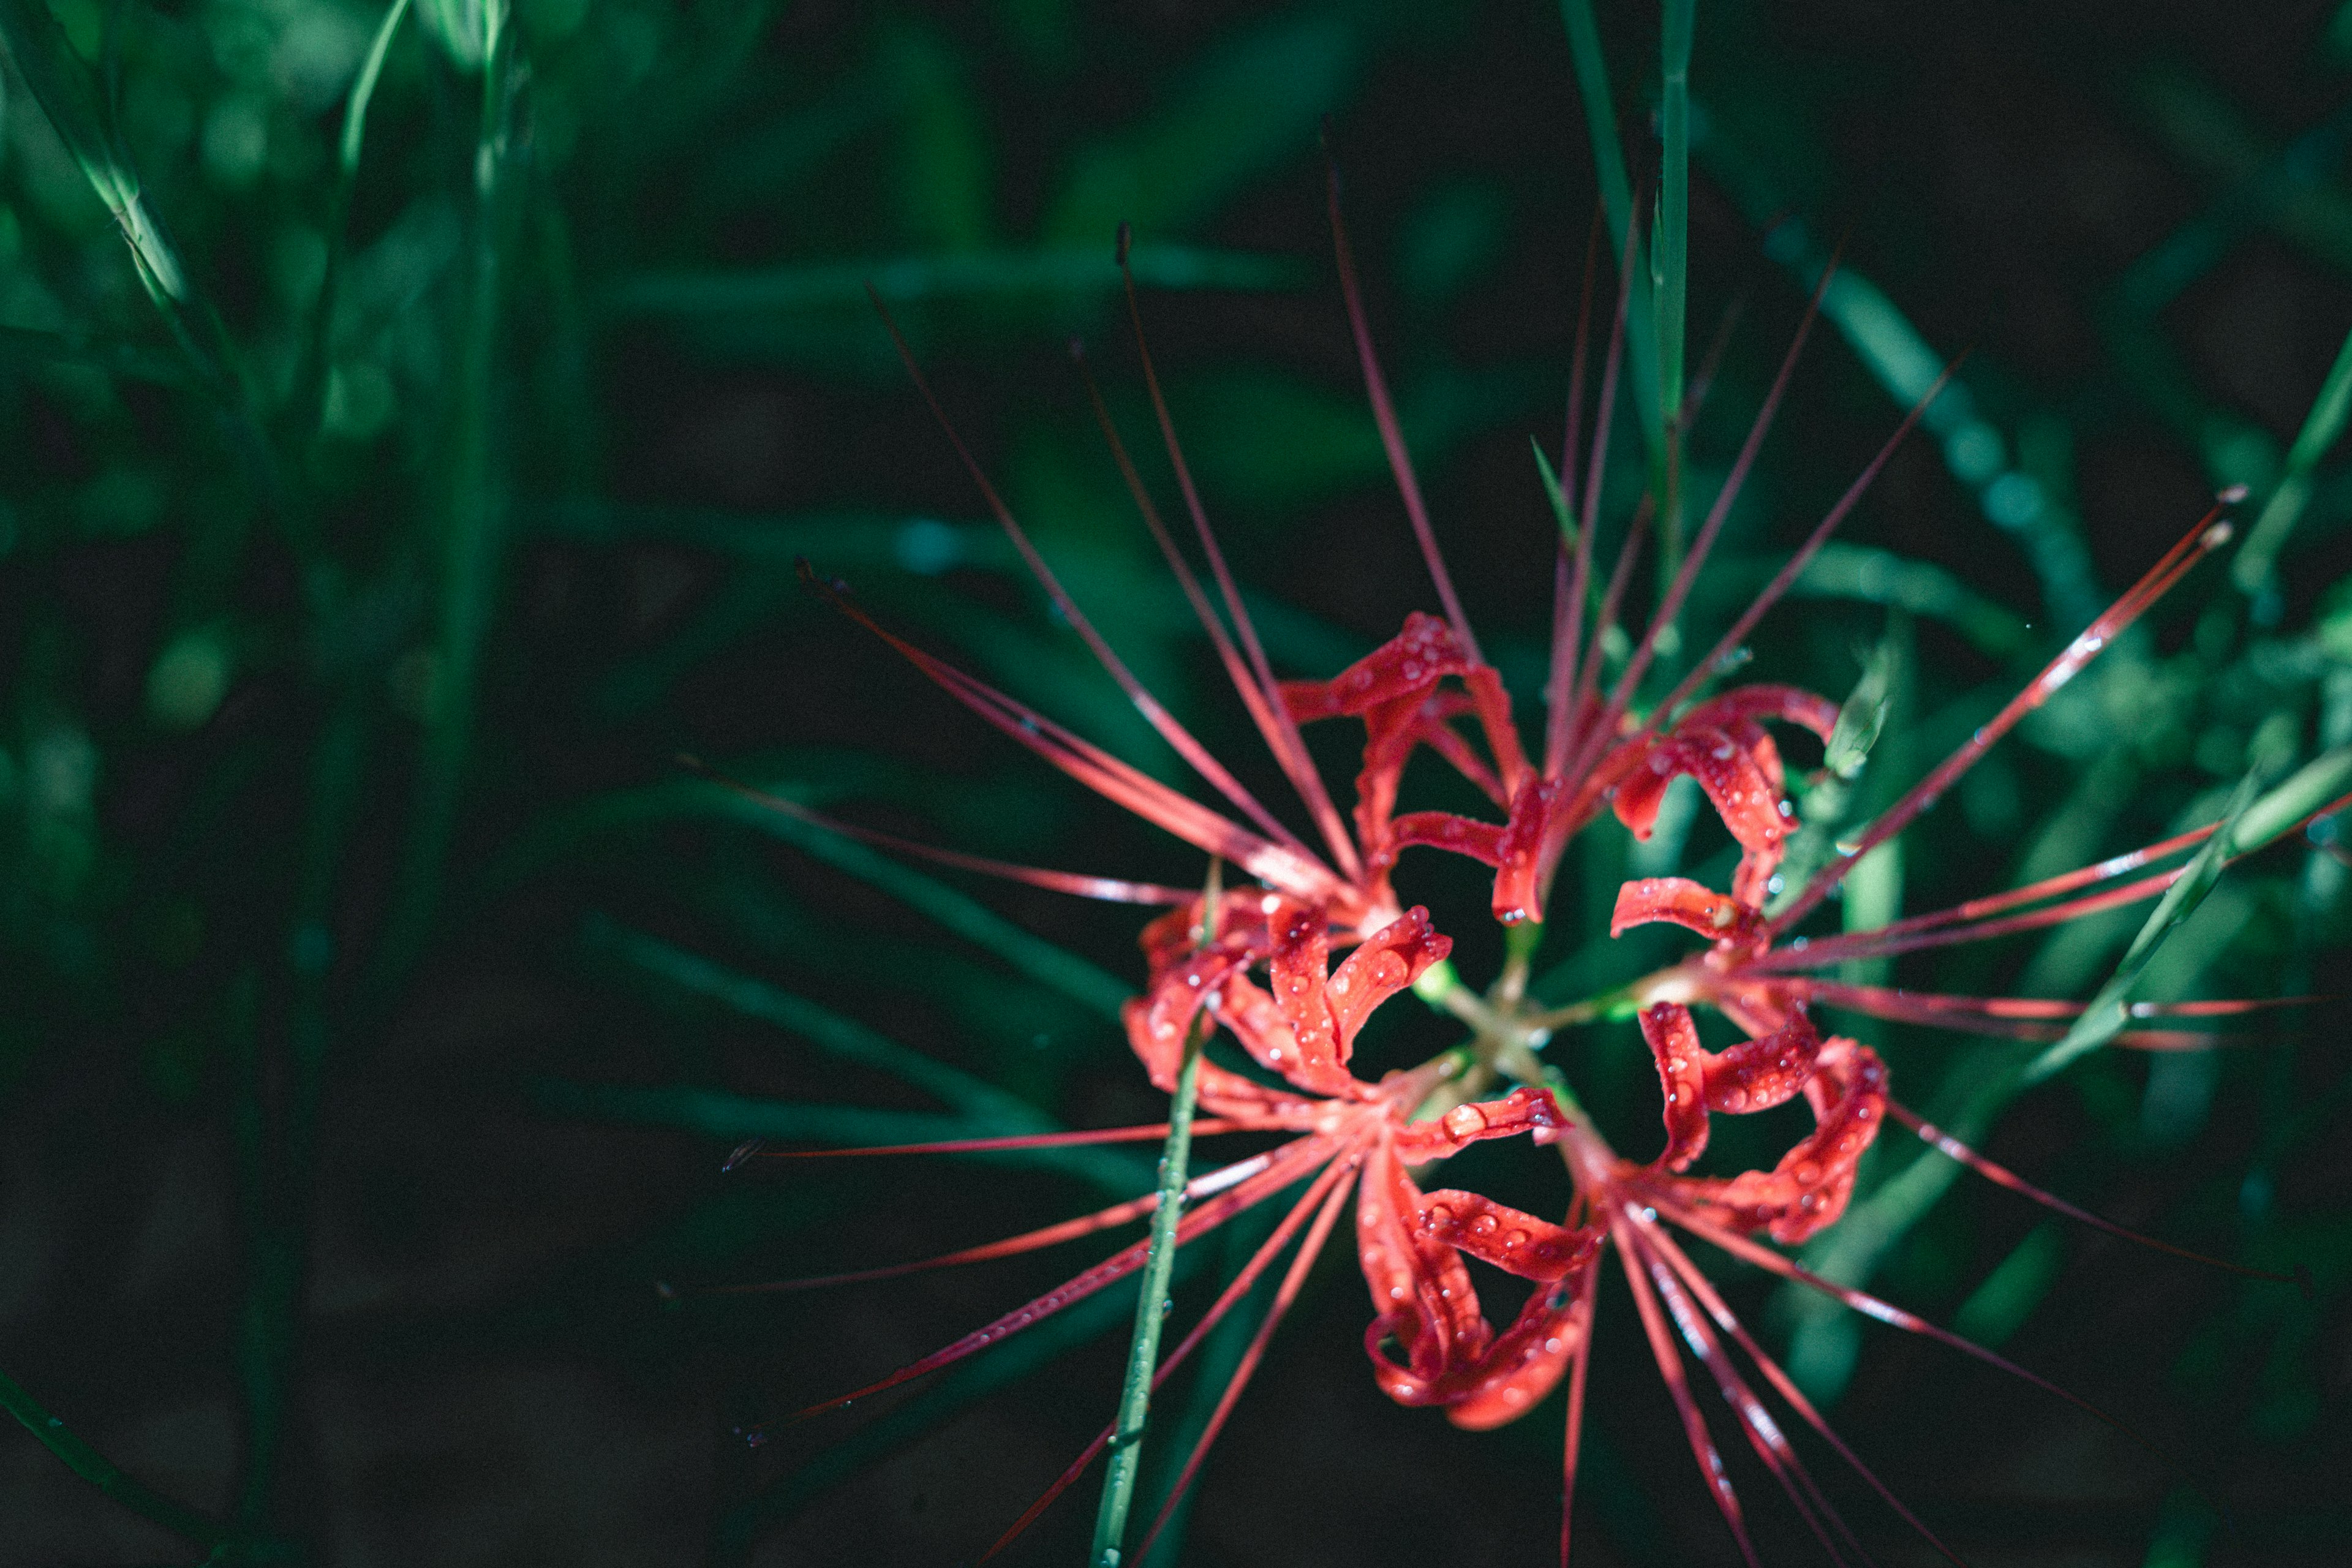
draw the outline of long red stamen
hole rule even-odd
[[[1148,1560],[1151,1548],[1198,1474],[1210,1448],[1251,1380],[1273,1333],[1296,1300],[1328,1237],[1350,1193],[1345,1185],[1334,1187],[1278,1288],[1276,1297],[1256,1331],[1137,1553],[1138,1561]]]
[[[1833,1563],[1843,1564],[1843,1555],[1822,1521],[1834,1529],[1854,1555],[1867,1563],[1868,1557],[1841,1515],[1826,1499],[1776,1421],[1733,1363],[1708,1322],[1698,1312],[1648,1235],[1643,1234],[1642,1261],[1676,1328],[1694,1357],[1711,1374],[1756,1454],[1772,1474]],[[1637,1208],[1627,1216],[1638,1233],[1644,1228]]]
[[[1150,1246],[1148,1239],[1134,1244],[980,1329],[872,1384],[744,1431],[747,1441],[762,1442],[772,1433],[897,1386],[961,1360],[1108,1287],[1141,1268]],[[1197,1207],[1179,1224],[1177,1245],[1186,1244],[1294,1182],[1332,1153],[1332,1140],[1319,1135],[1302,1139],[1282,1152],[1262,1173]]]
[[[1327,172],[1328,209],[1334,239],[1338,275],[1370,401],[1391,468],[1442,605],[1464,651],[1475,664],[1486,664],[1437,547],[1426,509],[1376,354],[1340,209],[1339,175],[1335,163]]]
[[[1841,858],[1817,874],[1768,929],[1773,936],[1790,929],[1819,904],[1868,850],[1895,835],[1937,801],[1989,748],[2075,676],[2094,658],[2207,555],[2228,541],[2231,528],[2219,518],[2230,500],[2217,503],[2142,579],[2087,627],[1990,721],[1882,815],[1848,847],[1841,846]]]
[[[1023,704],[886,630],[839,585],[818,583],[803,563],[805,577],[847,616],[867,628],[983,719],[1086,786],[1202,849],[1223,858],[1265,881],[1314,901],[1352,905],[1353,890],[1316,860],[1255,835],[1107,752]]]
[[[2058,885],[2076,886],[2092,879],[2090,871],[2109,877],[2211,834],[2212,826],[2195,834],[2114,858],[2100,865],[2005,894],[1900,921],[1873,931],[1827,935],[1770,951],[1747,967],[1762,970],[1802,969],[1850,958],[1894,954],[1977,941],[2069,921],[2159,895],[2186,872],[2186,866],[2146,877],[2113,889],[2001,919],[1958,925],[1967,911],[1989,907],[2004,910],[2042,896]],[[2327,803],[2282,831],[2272,843],[2326,816],[2352,806],[2352,794]],[[2243,850],[2224,863],[2231,866],[2269,846],[2265,844]]]
[[[1597,1287],[1601,1270],[1597,1258],[1593,1268],[1586,1270],[1572,1331],[1578,1335],[1570,1370],[1565,1436],[1563,1444],[1560,1551],[1561,1568],[1569,1568],[1572,1530],[1572,1506],[1580,1450],[1580,1436],[1591,1344]]]
[[[2026,1382],[2074,1405],[2127,1437],[2176,1469],[2178,1466],[2168,1454],[2123,1422],[2079,1396],[1991,1351],[1865,1292],[1833,1282],[1732,1230],[1711,1223],[1691,1209],[1651,1196],[1651,1202],[1676,1224],[1740,1258],[1812,1289],[1861,1313],[1895,1327],[1937,1341]]]
[[[1685,1252],[1661,1233],[1653,1237],[1657,1251],[1664,1256],[1721,1329],[1737,1342],[1782,1397],[1927,1543],[1958,1568],[1969,1565],[1918,1519],[1842,1440],[1781,1367],[1768,1356]]]
[[[777,1150],[761,1147],[742,1152],[738,1158],[799,1160],[939,1153],[954,1154],[1163,1140],[1170,1128],[1163,1124],[838,1149]],[[1269,1130],[1258,1124],[1241,1121],[1202,1119],[1192,1123],[1193,1136]]]
[[[1650,633],[1642,639],[1612,692],[1603,720],[1604,732],[1627,706],[1655,655],[1659,635],[1675,622],[1757,458],[1774,420],[1838,262],[1834,255],[1824,268],[1775,377],[1709,512],[1653,618]],[[1714,662],[1712,658],[1696,668],[1703,678]]]
[[[1577,648],[1580,640],[1583,605],[1592,560],[1589,524],[1580,527],[1573,552],[1563,540],[1555,552],[1555,597],[1553,639],[1548,696],[1545,776],[1555,776],[1568,748]],[[1588,241],[1572,359],[1558,500],[1564,513],[1578,512],[1576,448],[1580,426],[1591,328],[1591,306],[1603,215],[1597,205]]]
[[[1632,574],[1655,510],[1653,499],[1645,495],[1636,509],[1612,569],[1578,679],[1574,710],[1581,715],[1597,698],[1601,668],[1608,634],[1619,626],[1619,612],[1630,584]],[[1606,726],[1616,722],[1603,714],[1581,729],[1575,771],[1581,772],[1606,749]]]
[[[1198,896],[1196,890],[1120,879],[1060,871],[971,855],[843,822],[735,778],[690,755],[681,754],[677,760],[680,766],[766,808],[813,825],[840,836],[939,864],[1096,900],[1160,906],[1181,906]]]
[[[1335,1160],[1317,1179],[1269,1237],[1255,1251],[1182,1341],[1160,1361],[1151,1382],[1155,1393],[1234,1305],[1241,1300],[1318,1204],[1334,1214],[1348,1194],[1343,1178],[1357,1166],[1355,1157]],[[1116,1421],[1097,1434],[1078,1457],[980,1557],[982,1563],[993,1559],[1027,1530],[1075,1482],[1108,1445],[1116,1431]],[[1318,1244],[1312,1239],[1301,1256],[1311,1255]],[[1136,1554],[1139,1560],[1148,1555],[1149,1543]]]
[[[1959,996],[1808,979],[1794,983],[1806,997],[1870,1016],[2000,1037],[2041,1040],[2062,1038],[2066,1027],[2060,1020],[2079,1016],[2084,1005],[2078,1002]],[[2317,995],[2285,998],[2240,999],[2171,1004],[2138,1003],[2128,1005],[2129,1016],[2146,1018],[2196,1018],[2238,1016],[2287,1006],[2313,1005],[2329,999]],[[2126,1030],[2110,1043],[2149,1049],[2199,1048],[2229,1043],[2229,1037],[2196,1030]]]
[[[932,413],[992,512],[1048,596],[1136,709],[1191,767],[1275,839],[1304,856],[1310,852],[1260,803],[1142,685],[1081,611],[1017,521],[946,414],[879,296],[870,286],[868,290],[911,381]]]
[[[894,1278],[1039,1250],[1143,1217],[1158,1209],[1159,1194],[1155,1192],[1066,1221],[996,1241],[919,1260],[833,1275],[710,1288],[688,1292],[694,1295],[780,1294]],[[1273,1157],[1261,1154],[1193,1179],[1185,1189],[1188,1202],[1225,1191],[1269,1168]],[[840,1152],[853,1154],[892,1151],[856,1150]]]
[[[1128,264],[1128,229],[1121,225],[1118,255],[1129,312],[1145,384],[1172,471],[1255,680],[1232,677],[1287,778],[1307,805],[1343,876],[1356,881],[1363,875],[1360,855],[1310,758],[1296,722],[1282,701],[1269,661],[1210,523],[1176,432],[1148,346],[1133,278]],[[1181,581],[1192,584],[1193,603],[1223,654],[1226,647],[1223,633],[1157,514],[1147,500],[1130,462],[1121,465],[1156,536]],[[1125,451],[1111,431],[1115,454]],[[1111,430],[1106,412],[1101,423]]]
[[[1991,1181],[2081,1223],[2152,1249],[2241,1276],[2290,1284],[2300,1284],[2297,1277],[2236,1264],[2183,1248],[2118,1225],[2044,1191],[1989,1159],[1891,1099],[1887,1103],[1888,1113],[1914,1131],[1926,1143]]]
[[[1956,373],[1959,360],[1949,363],[1823,519],[1702,659],[1697,660],[1667,698],[1654,708],[1639,733],[1646,735],[1670,721],[1673,715],[1742,643],[1765,614],[1780,600],[1854,507],[1894,453]],[[1620,694],[1631,695],[1621,680]]]
[[[1673,1344],[1641,1261],[1639,1247],[1624,1217],[1612,1215],[1611,1229],[1626,1265],[1627,1279],[1655,1360],[1683,1424],[1687,1439],[1711,1496],[1750,1568],[1761,1568],[1747,1533],[1741,1507],[1691,1390],[1680,1357]]]
[[[1630,227],[1620,263],[1620,283],[1595,418],[1595,427],[1583,495],[1574,572],[1569,597],[1569,625],[1564,637],[1572,659],[1591,566],[1627,327],[1637,232]],[[1603,606],[1593,630],[1592,647],[1572,682],[1574,698],[1556,703],[1547,732],[1545,777],[1559,779],[1579,731],[1574,730],[1598,681],[1598,664],[1607,628],[1614,624],[1615,609],[1652,498],[1645,496],[1622,552]],[[1560,650],[1555,647],[1555,680]]]

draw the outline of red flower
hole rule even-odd
[[[1844,1531],[1727,1352],[1735,1342],[1801,1418],[1838,1442],[1795,1386],[1761,1352],[1663,1226],[1668,1222],[1885,1320],[1949,1340],[1896,1308],[1814,1278],[1750,1236],[1797,1244],[1835,1222],[1847,1205],[1858,1161],[1891,1113],[1999,1181],[2026,1186],[1892,1104],[1883,1063],[1865,1044],[1818,1032],[1811,1005],[2008,1032],[2057,1032],[2063,1005],[1893,994],[1806,975],[1821,963],[2046,923],[2158,892],[2177,871],[2073,896],[2198,842],[2194,834],[2083,872],[1871,932],[1811,941],[1791,932],[1863,854],[1923,812],[1984,752],[2227,535],[2210,517],[1986,727],[1771,914],[1793,822],[1774,721],[1831,738],[1839,712],[1827,699],[1787,686],[1753,685],[1692,700],[1845,515],[1919,408],[1714,648],[1641,718],[1633,704],[1760,447],[1806,334],[1802,328],[1724,486],[1608,695],[1600,692],[1601,658],[1641,545],[1647,511],[1635,518],[1590,630],[1584,625],[1602,458],[1623,338],[1623,298],[1608,353],[1580,527],[1555,558],[1558,603],[1543,745],[1523,745],[1501,679],[1481,655],[1437,552],[1376,363],[1343,243],[1340,272],[1374,409],[1445,616],[1412,615],[1399,636],[1328,681],[1276,681],[1202,511],[1145,356],[1146,378],[1230,633],[1104,425],[1147,520],[1262,736],[1315,824],[1319,849],[1285,826],[1141,687],[1070,599],[967,453],[974,481],[1055,605],[1152,725],[1244,821],[1202,805],[877,625],[835,583],[821,589],[977,714],[1090,788],[1249,874],[1260,886],[1223,895],[1213,913],[1184,889],[991,862],[885,838],[907,851],[1086,896],[1179,906],[1144,931],[1148,986],[1124,1011],[1129,1044],[1156,1086],[1171,1090],[1203,1020],[1226,1033],[1261,1074],[1203,1059],[1197,1069],[1203,1131],[1281,1131],[1289,1142],[1192,1180],[1176,1240],[1186,1244],[1255,1204],[1306,1184],[1275,1232],[1158,1369],[1164,1379],[1304,1231],[1275,1302],[1176,1489],[1189,1482],[1353,1190],[1359,1255],[1374,1310],[1365,1341],[1380,1387],[1402,1405],[1439,1406],[1461,1427],[1500,1426],[1570,1378],[1566,1479],[1572,1488],[1600,1258],[1612,1241],[1714,1498],[1745,1550],[1743,1520],[1672,1343],[1676,1334],[1732,1404],[1744,1435],[1815,1529]],[[1618,1157],[1531,1053],[1551,1029],[1595,1016],[1593,1004],[1546,1013],[1523,998],[1523,965],[1482,999],[1450,982],[1440,999],[1476,1026],[1474,1047],[1370,1082],[1349,1069],[1357,1033],[1373,1008],[1428,975],[1452,945],[1391,887],[1400,852],[1419,845],[1465,854],[1495,868],[1493,911],[1507,925],[1540,918],[1566,843],[1606,811],[1646,837],[1670,781],[1691,775],[1741,848],[1728,893],[1671,876],[1626,883],[1611,926],[1675,922],[1707,939],[1704,951],[1626,989],[1659,1070],[1666,1147],[1646,1165]],[[1422,1191],[1410,1171],[1485,1139],[1526,1134],[1559,1146],[1577,1191],[1567,1222],[1556,1225],[1463,1190]],[[1768,1170],[1696,1174],[1712,1115],[1758,1112],[1801,1095],[1815,1126]],[[804,1417],[950,1363],[1137,1271],[1147,1257],[1140,1241],[942,1350]],[[1493,801],[1501,820],[1396,809],[1405,763],[1427,746]],[[1307,754],[1298,725],[1345,716],[1366,729],[1351,823],[1343,821]],[[849,1278],[871,1278],[1028,1250],[1150,1214],[1156,1194],[1001,1242]],[[1536,1291],[1501,1331],[1481,1314],[1465,1256],[1535,1282]],[[1692,1006],[1714,1005],[1748,1037],[1717,1053],[1701,1047]],[[1148,1128],[929,1147],[991,1147],[1159,1135]],[[998,1543],[1000,1549],[1068,1485],[1110,1438],[1109,1428]],[[1500,1069],[1543,1081],[1479,1100]]]

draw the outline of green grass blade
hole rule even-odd
[[[730,816],[782,839],[901,900],[948,929],[986,949],[1024,974],[1115,1021],[1135,987],[1087,962],[1025,931],[964,894],[874,849],[782,813],[767,810],[719,784],[706,786],[716,795],[733,798],[711,800],[712,814]],[[792,795],[793,785],[778,792]]]
[[[1050,1120],[1017,1097],[895,1041],[821,1005],[641,932],[598,919],[584,932],[589,950],[614,957],[676,987],[804,1038],[838,1060],[893,1077],[969,1115],[990,1119],[1007,1132],[1055,1130]]]
[[[1582,105],[1602,203],[1612,244],[1621,248],[1627,226],[1632,220],[1631,186],[1610,90],[1605,59],[1591,0],[1560,0],[1562,21],[1569,37],[1579,97]]]
[[[512,135],[519,78],[502,4],[486,0],[488,40],[475,149],[473,232],[465,297],[451,356],[456,364],[455,412],[437,565],[438,625],[429,705],[397,900],[377,952],[375,980],[383,987],[407,974],[421,955],[434,924],[472,748],[478,666],[493,616],[502,553],[503,494],[493,421],[497,417],[499,354]]]
[[[874,258],[862,261],[798,264],[761,269],[647,273],[620,282],[604,298],[607,310],[618,315],[691,316],[869,309],[868,286],[891,304],[1035,296],[1113,296],[1121,283],[1108,243],[1040,249]],[[1171,289],[1271,290],[1302,287],[1307,270],[1291,258],[1181,245],[1136,245],[1129,256],[1139,286]]]
[[[1579,97],[1583,107],[1612,256],[1622,255],[1629,227],[1635,220],[1632,208],[1632,189],[1608,80],[1606,62],[1590,0],[1561,0],[1562,21],[1569,37]],[[1649,271],[1636,242],[1632,291],[1627,309],[1628,363],[1641,428],[1654,460],[1663,464],[1665,421],[1659,395],[1656,326]]]
[[[2275,559],[2311,497],[2314,471],[2320,458],[2335,445],[2352,417],[2352,335],[2347,335],[2288,454],[2284,471],[2249,533],[2232,566],[2232,579],[2243,592],[2257,593],[2273,589]]]
[[[409,10],[411,0],[393,0],[373,37],[350,91],[338,147],[338,169],[325,227],[327,249],[302,363],[297,373],[290,405],[305,438],[316,434],[323,423],[333,322],[341,271],[348,254],[348,218],[362,157],[368,111],[394,37]]]
[[[1539,473],[1545,497],[1553,513],[1565,549],[1574,552],[1578,538],[1578,527],[1570,513],[1567,498],[1556,472],[1549,463],[1539,440],[1530,436],[1530,444]]]
[[[2352,746],[2326,752],[2257,800],[2252,795],[2258,777],[2252,773],[2242,782],[2220,826],[2150,914],[2116,970],[2067,1034],[2027,1065],[2021,1077],[2020,1088],[2036,1084],[2113,1037],[2129,1020],[2126,995],[2164,940],[2183,924],[2210,891],[2228,860],[2268,845],[2319,807],[2352,790]]]
[[[96,1450],[11,1378],[0,1373],[0,1402],[19,1423],[73,1471],[111,1499],[176,1536],[208,1548],[221,1547],[233,1538],[223,1526],[136,1480]]]

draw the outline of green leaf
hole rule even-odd
[[[1265,20],[1215,45],[1166,100],[1139,123],[1076,153],[1067,180],[1051,202],[1042,229],[1050,241],[1082,247],[1107,263],[1114,230],[1123,221],[1145,237],[1191,232],[1241,190],[1313,149],[1318,122],[1336,110],[1364,68],[1368,52],[1364,24],[1353,16],[1305,9]]]
[[[2164,894],[2114,972],[2063,1037],[2030,1062],[2018,1077],[2020,1089],[2036,1084],[2112,1039],[2125,1028],[2131,1016],[2126,996],[2164,941],[2189,918],[2215,885],[2228,860],[2236,853],[2236,832],[2253,798],[2259,777],[2251,773],[2240,784],[2219,826]]]
[[[21,1425],[74,1472],[116,1501],[176,1536],[205,1547],[221,1547],[231,1541],[227,1528],[139,1482],[97,1451],[12,1379],[0,1373],[0,1402]]]
[[[1576,548],[1579,528],[1570,513],[1567,497],[1555,471],[1548,460],[1539,440],[1530,436],[1530,445],[1539,473],[1545,497],[1553,513],[1565,549],[1572,552]]]
[[[2287,456],[2284,472],[2263,507],[2231,567],[2233,580],[2242,590],[2253,594],[2270,587],[2278,553],[2311,497],[2314,468],[2336,443],[2352,416],[2352,333],[2347,335]]]
[[[1899,655],[1899,646],[1892,637],[1881,643],[1866,657],[1863,674],[1843,704],[1824,751],[1824,763],[1838,778],[1850,781],[1860,773],[1880,734],[1891,705],[1891,685]]]
[[[989,251],[794,264],[758,269],[650,273],[622,280],[605,298],[606,308],[619,315],[731,315],[852,310],[863,314],[869,309],[868,288],[890,303],[1024,297],[1112,296],[1122,284],[1108,239],[1100,243],[1023,251]],[[1138,244],[1129,258],[1139,286],[1174,289],[1267,290],[1299,287],[1305,270],[1291,258],[1181,245]]]
[[[988,1083],[896,1042],[816,1003],[738,972],[714,961],[614,923],[593,919],[583,934],[590,950],[608,954],[686,991],[718,1003],[737,1013],[797,1035],[842,1061],[892,1076],[964,1112],[1003,1123],[998,1131],[1049,1131],[1055,1124],[1034,1107]]]

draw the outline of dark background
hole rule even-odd
[[[1318,122],[1328,114],[1369,303],[1457,584],[1531,727],[1549,613],[1549,522],[1526,444],[1556,443],[1595,184],[1557,15],[1542,5],[527,6],[506,68],[516,103],[486,216],[474,200],[480,81],[413,18],[395,36],[368,125],[324,375],[323,419],[298,395],[332,223],[342,95],[380,12],[310,1],[59,7],[72,56],[11,12],[0,158],[0,1366],[101,1450],[155,1487],[233,1524],[237,1560],[935,1564],[973,1559],[1108,1418],[1126,1310],[1058,1357],[1045,1329],[951,1375],[751,1449],[735,1426],[809,1403],[936,1347],[1076,1269],[1081,1247],[1034,1258],[812,1296],[696,1298],[696,1289],[919,1257],[1079,1213],[1149,1182],[1150,1155],[1075,1171],[941,1161],[719,1167],[752,1135],[885,1141],[944,1107],[857,1025],[1083,1126],[1160,1114],[1106,1013],[1139,975],[1134,913],[953,874],[897,880],[837,843],[681,776],[682,750],[856,819],[979,853],[1189,883],[1197,856],[1086,796],[795,588],[793,560],[844,576],[887,621],[1123,754],[1179,775],[1020,574],[873,321],[871,277],[966,438],[1134,667],[1262,794],[1280,794],[1118,487],[1066,343],[1083,333],[1115,416],[1171,506],[1131,340],[1113,307],[1112,226],[1132,221],[1153,350],[1208,502],[1285,673],[1324,677],[1433,604],[1366,414],[1328,255]],[[1739,312],[1694,442],[1695,485],[1709,489],[1753,413],[1804,304],[1792,266],[1843,237],[1892,314],[1825,323],[1692,620],[1724,623],[1878,447],[1909,402],[1895,359],[1974,351],[1961,376],[1976,417],[1904,446],[1825,572],[1757,634],[1752,673],[1842,696],[1885,637],[1905,656],[1866,790],[1882,802],[1979,721],[2202,512],[2216,487],[2266,493],[2352,321],[2352,16],[2328,5],[1701,5],[1691,219],[1693,358]],[[2181,1460],[2171,1470],[2075,1409],[1968,1360],[1811,1311],[1727,1263],[1720,1276],[1913,1509],[1974,1563],[2342,1561],[2352,1283],[2341,1009],[2246,1031],[2207,1057],[2108,1053],[2016,1103],[1988,1148],[2033,1181],[2183,1245],[2270,1267],[2300,1261],[2317,1296],[2143,1252],[1969,1179],[1852,1266],[2114,1412]],[[1933,908],[2208,821],[2257,756],[2294,759],[2352,738],[2352,637],[2329,587],[2351,566],[2352,478],[2324,463],[2268,582],[2210,564],[1905,839],[1899,908]],[[1558,1525],[1558,1401],[1503,1432],[1462,1435],[1372,1388],[1360,1347],[1366,1306],[1335,1248],[1220,1440],[1181,1560],[1203,1564],[1546,1561]],[[1605,1284],[1579,1505],[1580,1562],[1732,1561],[1620,1284]],[[2145,994],[2194,998],[2341,989],[2343,867],[2300,839],[2248,862],[2168,949]],[[0,1434],[0,1563],[191,1562],[13,1426]],[[28,57],[94,82],[110,145],[136,171],[202,300],[184,344],[26,85]],[[1905,962],[1903,983],[2083,996],[2137,928],[2136,910],[2042,942]],[[1605,824],[1564,875],[1542,970],[1565,1001],[1676,951],[1599,940],[1628,849]],[[1655,1088],[1630,1028],[1563,1037],[1552,1051],[1629,1152],[1654,1138]],[[1656,16],[1603,7],[1618,115],[1638,175],[1655,162]],[[1963,1095],[2004,1047],[1861,1021],[1927,1112]],[[1484,985],[1500,957],[1464,865],[1409,860],[1402,885],[1457,936],[1457,962]],[[1447,1179],[1555,1209],[1562,1180],[1528,1150],[1480,1150]],[[1876,1558],[1926,1551],[1829,1453],[1805,1449]],[[1726,1455],[1774,1561],[1813,1553],[1793,1514],[1745,1450]],[[1452,1037],[1411,999],[1391,1005],[1366,1047],[1377,1068]],[[1083,1552],[1089,1478],[1010,1561]],[[1179,1326],[1240,1255],[1205,1241]],[[1642,478],[1622,418],[1610,527]],[[1766,1132],[1718,1135],[1724,1169],[1771,1156]],[[1720,830],[1702,827],[1685,864],[1720,882]],[[1888,1148],[1864,1171],[1864,1205],[1912,1157]]]

